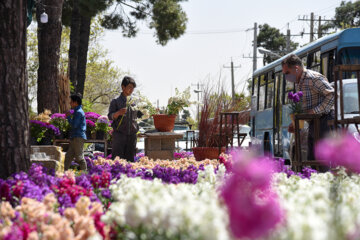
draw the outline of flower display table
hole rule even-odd
[[[175,143],[176,139],[180,139],[184,136],[181,134],[170,132],[156,132],[154,133],[145,133],[145,155],[155,160],[158,159],[162,159],[166,160],[167,159],[172,160],[175,149]]]

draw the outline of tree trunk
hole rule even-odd
[[[70,80],[74,88],[76,89],[77,85],[77,72],[78,54],[79,46],[80,34],[80,30],[81,16],[79,10],[79,0],[73,0],[73,6],[71,22],[70,44],[69,49],[69,72],[68,72]]]
[[[81,94],[83,97],[84,93],[84,87],[86,76],[87,55],[88,51],[89,39],[90,33],[91,17],[85,16],[81,16],[80,35],[79,50],[78,55],[78,59],[77,68],[78,66],[77,75],[77,81],[76,92]]]
[[[59,78],[59,66],[60,49],[62,26],[61,20],[63,0],[42,0],[37,6],[38,38],[39,65],[38,74],[38,90],[37,94],[38,108],[38,113],[40,113],[47,109],[51,110],[52,113],[59,111],[59,90],[58,86]],[[43,12],[43,8],[48,15],[48,23],[40,23],[40,16]]]
[[[2,0],[0,3],[0,15],[2,20],[0,22],[0,178],[4,179],[8,177],[12,174],[21,171],[27,171],[30,165],[29,152],[29,134],[28,95],[28,90],[26,70],[26,29],[27,23],[26,10],[27,0]]]

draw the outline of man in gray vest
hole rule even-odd
[[[131,106],[127,103],[136,85],[135,80],[127,76],[123,78],[121,86],[122,88],[122,92],[119,97],[112,100],[109,107],[108,118],[113,121],[112,124],[113,131],[112,140],[112,159],[115,159],[116,155],[122,159],[133,162],[136,151],[137,136],[136,135],[139,129],[136,119],[143,114],[139,111],[133,110]]]

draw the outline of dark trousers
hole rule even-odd
[[[333,109],[330,113],[322,115],[320,118],[320,124],[319,135],[320,139],[324,138],[330,131],[334,129],[333,126],[329,126],[328,124],[328,120],[334,120],[334,113]],[[314,125],[314,121],[310,121],[309,125],[308,136],[308,149],[307,156],[308,160],[315,160],[314,151],[314,142],[315,138]]]
[[[115,159],[116,155],[122,159],[126,159],[128,161],[132,162],[134,161],[134,157],[136,153],[136,148],[137,138],[136,134],[129,135],[123,134],[117,131],[114,131],[112,137],[112,159]]]

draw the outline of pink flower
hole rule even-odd
[[[256,238],[264,236],[279,223],[282,218],[282,211],[278,202],[277,195],[271,190],[271,179],[274,167],[272,162],[267,158],[254,159],[249,161],[240,153],[233,153],[233,159],[232,174],[227,180],[221,191],[221,195],[228,209],[230,220],[230,227],[234,236],[238,238]]]
[[[360,153],[359,149],[360,147],[360,143],[351,135],[347,134],[338,138],[331,138],[320,141],[317,145],[315,151],[316,158],[321,162],[331,167],[342,166],[356,173],[360,173]]]

